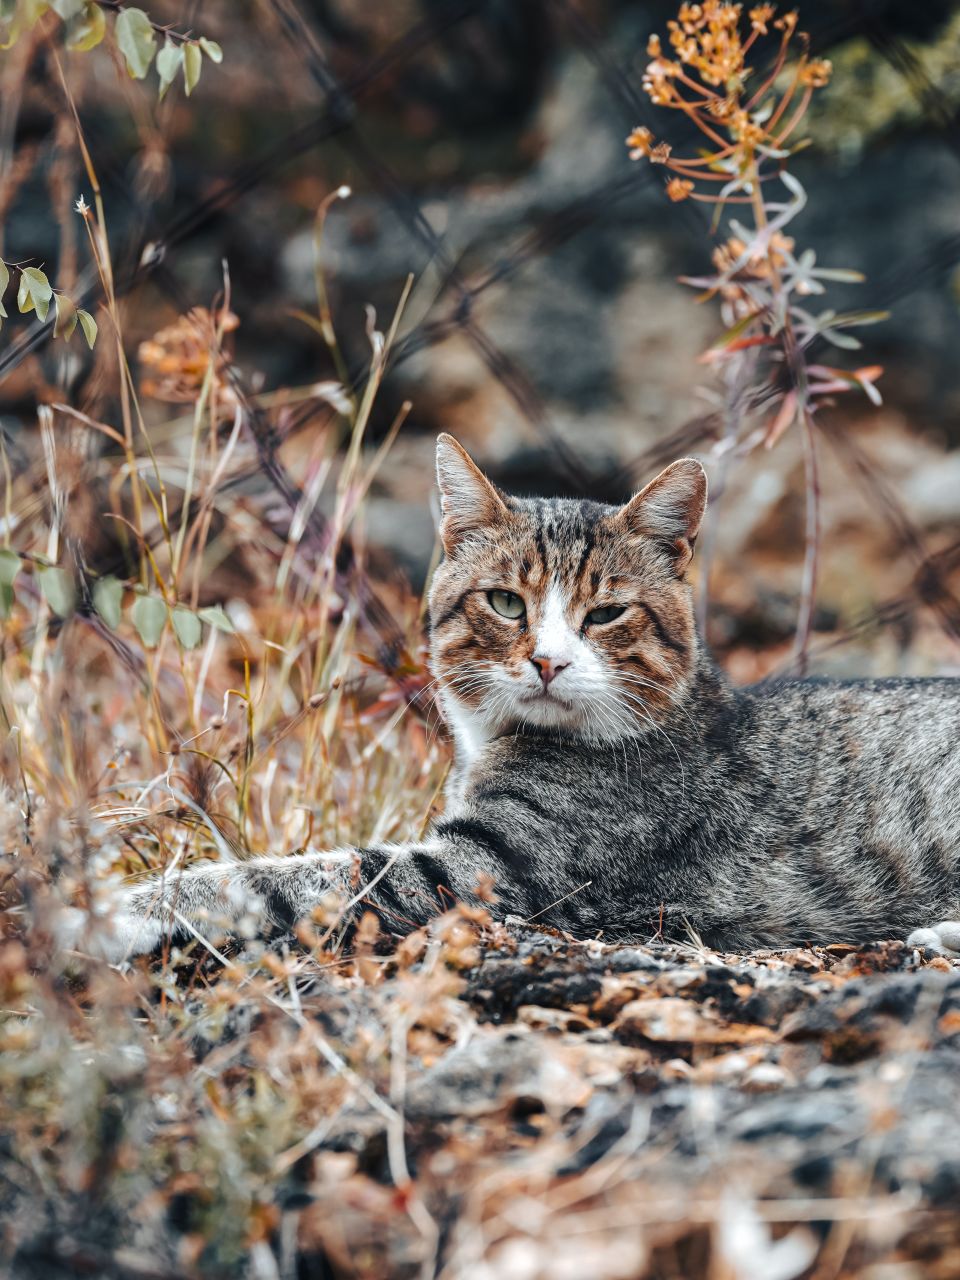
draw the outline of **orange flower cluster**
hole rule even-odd
[[[143,394],[168,403],[192,403],[196,401],[208,371],[215,351],[217,383],[226,383],[227,360],[218,346],[218,335],[233,332],[239,325],[238,317],[231,312],[212,312],[198,306],[157,332],[152,338],[141,343],[137,354],[142,368],[141,387]]]
[[[668,21],[669,39],[677,58],[697,72],[704,82],[711,85],[730,87],[744,69],[744,52],[739,30],[741,6],[714,2],[707,0],[704,4],[681,4],[677,20]]]
[[[626,140],[633,160],[644,158],[669,167],[677,176],[667,182],[667,195],[673,200],[692,198],[712,202],[749,202],[753,197],[760,163],[767,158],[782,159],[784,144],[803,118],[814,90],[828,84],[832,66],[826,59],[810,59],[805,50],[806,36],[799,36],[805,46],[784,89],[774,89],[787,63],[790,41],[798,31],[795,11],[776,17],[775,5],[765,4],[749,9],[747,31],[742,5],[719,0],[706,0],[701,4],[681,3],[677,18],[667,23],[672,56],[665,55],[659,36],[651,36],[647,49],[650,59],[642,83],[653,103],[684,112],[711,141],[710,153],[688,159],[673,156],[668,143],[657,143],[648,127],[637,127]],[[761,84],[751,84],[754,73],[747,59],[757,40],[779,31],[779,45]],[[723,183],[723,190],[714,196],[697,189],[704,183]]]

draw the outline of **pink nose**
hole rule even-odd
[[[559,662],[550,658],[534,655],[531,660],[537,669],[545,691],[559,673],[570,664],[566,662]]]

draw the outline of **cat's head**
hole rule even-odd
[[[685,577],[706,504],[706,476],[700,463],[690,458],[674,462],[622,508],[571,499],[519,499],[500,493],[453,438],[444,434],[437,441],[437,471],[441,497],[443,558],[431,588],[432,664],[446,718],[460,737],[480,740],[525,727],[573,734],[595,742],[637,735],[657,724],[688,687],[698,654],[690,589]]]

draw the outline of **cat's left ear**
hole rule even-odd
[[[707,499],[707,478],[703,466],[695,459],[685,458],[672,463],[621,509],[616,518],[630,533],[657,540],[673,557],[677,573],[682,575],[690,562],[705,510]]]
[[[438,436],[436,451],[437,476],[441,497],[441,512],[440,535],[445,553],[452,556],[463,537],[473,530],[495,526],[508,517],[508,512],[499,491],[483,474],[463,447],[449,434],[443,433]]]

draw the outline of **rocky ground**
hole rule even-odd
[[[277,981],[266,1000],[253,977],[250,997],[211,1017],[217,996],[213,961],[192,974],[190,1058],[209,1100],[258,1143],[255,1100],[263,1072],[313,1100],[313,1126],[267,1162],[275,1198],[261,1209],[260,1237],[235,1258],[203,1215],[225,1211],[204,1180],[202,1152],[165,1186],[154,1169],[154,1186],[125,1221],[99,1199],[95,1175],[59,1205],[44,1204],[32,1169],[8,1200],[7,1251],[16,1277],[103,1275],[139,1278],[204,1276],[517,1278],[720,1277],[731,1280],[853,1276],[884,1280],[955,1277],[960,1264],[960,966],[894,943],[729,955],[663,944],[628,948],[578,942],[521,924],[496,927],[453,913],[386,959],[371,952],[332,975],[282,944],[260,960]],[[158,1160],[165,1141],[187,1141],[175,1091],[148,1096],[141,1134]],[[192,1142],[208,1121],[193,1120]],[[284,1123],[275,1106],[269,1124]]]

